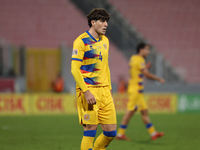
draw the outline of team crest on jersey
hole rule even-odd
[[[84,120],[88,121],[90,119],[90,115],[89,114],[85,114],[84,116]]]
[[[73,49],[72,56],[74,55],[78,55],[78,49]]]
[[[104,43],[103,45],[105,49],[107,49],[107,45]]]

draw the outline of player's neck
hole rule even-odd
[[[95,28],[90,28],[88,32],[96,39],[101,37],[100,36],[94,29]]]
[[[140,53],[137,54],[137,55],[144,58],[144,56]]]

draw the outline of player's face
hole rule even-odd
[[[148,45],[144,47],[143,51],[143,55],[145,58],[149,55],[150,51],[150,47]]]
[[[93,25],[95,30],[97,33],[97,34],[102,35],[104,35],[106,32],[108,25],[107,21],[100,20],[96,20],[98,21],[95,21]]]

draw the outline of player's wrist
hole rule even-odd
[[[156,80],[159,81],[161,79],[158,77],[156,77]]]
[[[163,79],[161,78],[160,77],[158,81],[161,82],[162,82]]]
[[[90,92],[89,89],[85,89],[87,90],[83,91],[84,94],[86,94]]]

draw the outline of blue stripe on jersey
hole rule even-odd
[[[143,85],[143,82],[140,82],[137,84],[142,85]]]
[[[95,64],[92,64],[88,65],[82,65],[80,69],[83,70],[90,72],[96,71],[95,70]]]
[[[99,42],[101,40],[101,36],[98,41],[88,32],[90,31],[86,31],[86,32],[95,42]]]
[[[142,90],[137,91],[140,93],[141,93],[145,92]]]
[[[83,38],[82,41],[83,41],[85,45],[90,45],[96,42],[92,41],[93,40],[89,37],[86,38]]]
[[[143,76],[143,74],[139,74],[139,77],[142,78]]]
[[[96,50],[94,49],[95,50],[91,50],[84,53],[84,57],[89,58],[94,58],[100,56],[96,54],[95,53]]]
[[[94,85],[100,84],[97,82],[95,82],[95,77],[93,78],[84,78],[84,81],[89,84]]]
[[[76,58],[72,58],[71,60],[81,61],[82,62],[84,60]]]
[[[84,81],[88,83],[88,84],[95,85],[95,81],[92,80],[92,78],[84,78]]]

